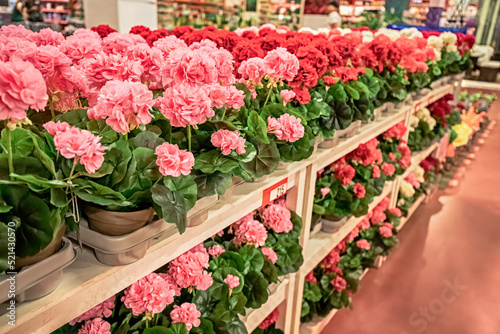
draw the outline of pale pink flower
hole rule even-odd
[[[85,154],[81,156],[79,161],[85,168],[88,173],[92,174],[96,172],[102,165],[104,161],[104,151],[108,148],[101,146],[100,141],[101,137],[95,136],[90,140],[90,143]]]
[[[209,53],[215,62],[218,77],[217,82],[226,85],[233,85],[236,81],[234,74],[234,62],[232,54],[227,50],[223,48],[219,48]]]
[[[305,281],[309,282],[310,283],[315,283],[313,284],[317,283],[317,279],[314,275],[314,271],[312,269],[305,277]]]
[[[160,72],[162,76],[163,87],[166,88],[173,84],[179,84],[186,83],[192,85],[213,84],[217,83],[218,77],[216,61],[206,53],[199,50],[194,51],[188,48],[182,48],[171,51],[168,57],[164,62]]]
[[[156,273],[151,273],[133,284],[124,290],[124,295],[121,300],[127,308],[131,309],[133,315],[137,316],[147,311],[154,314],[160,313],[164,310],[166,306],[174,301],[175,291],[169,282]]]
[[[326,188],[321,188],[320,191],[323,198],[328,194],[329,194],[331,190],[332,189],[328,188],[324,187]]]
[[[268,118],[268,133],[274,133],[278,139],[290,142],[294,142],[298,140],[304,136],[304,127],[301,123],[301,119],[287,113],[285,113],[278,118],[280,119],[276,119],[270,116]]]
[[[405,181],[406,181],[412,185],[415,189],[419,189],[421,184],[420,183],[417,179],[416,174],[412,172],[406,176]]]
[[[398,217],[401,217],[401,210],[398,208],[392,208],[387,210],[392,214],[393,214]]]
[[[229,274],[224,280],[224,284],[225,282],[229,287],[229,294],[231,297],[232,291],[232,290],[240,285],[240,282],[239,277],[232,275]]]
[[[228,98],[226,102],[226,105],[228,108],[239,109],[245,105],[244,97],[245,98],[244,92],[238,89],[234,86],[225,86],[228,92]]]
[[[236,227],[247,221],[253,221],[254,219],[254,214],[255,213],[251,212],[249,213],[238,220],[231,225],[235,227]]]
[[[177,144],[171,144],[166,142],[156,147],[155,153],[157,156],[156,162],[159,167],[160,172],[165,176],[170,175],[176,177],[183,175],[189,175],[193,166],[195,162],[194,157],[192,153],[185,150],[180,150]]]
[[[127,53],[128,58],[134,61],[139,61],[144,69],[144,71],[141,77],[141,82],[147,85],[152,90],[158,89],[162,88],[162,83],[161,79],[160,70],[163,60],[161,51],[155,48],[151,48],[146,44],[137,44],[128,48]]]
[[[371,223],[375,225],[379,225],[380,224],[386,220],[386,216],[384,212],[386,210],[382,208],[379,208],[378,206],[374,209],[373,209],[371,217]]]
[[[111,334],[111,327],[109,323],[100,318],[96,318],[91,321],[87,321],[84,325],[78,332],[78,334]]]
[[[264,226],[273,230],[278,233],[287,233],[293,229],[293,224],[291,220],[291,212],[286,208],[282,206],[274,204],[270,204],[263,210],[262,217]]]
[[[54,136],[58,133],[64,132],[69,130],[71,127],[68,123],[59,121],[56,123],[52,121],[50,121],[42,125],[47,130],[50,135]]]
[[[320,266],[328,272],[331,272],[333,267],[337,266],[337,264],[340,260],[340,251],[336,248],[335,248],[321,261]]]
[[[199,42],[195,42],[190,45],[189,48],[190,49],[194,51],[195,50],[201,50],[207,52],[216,52],[214,51],[218,50],[217,45],[216,43],[212,41],[207,39],[204,39]]]
[[[274,50],[268,52],[264,59],[264,66],[266,73],[272,78],[284,80],[288,81],[292,81],[298,72],[299,66],[299,62],[296,56],[290,53],[284,47],[279,47]]]
[[[78,37],[83,39],[94,38],[101,38],[99,34],[96,32],[89,29],[83,28],[78,28],[80,29],[76,29],[71,36],[78,36]]]
[[[379,231],[382,236],[386,238],[388,238],[392,236],[393,234],[393,227],[391,223],[386,222],[381,226],[379,227]]]
[[[65,54],[76,63],[85,58],[92,58],[103,50],[102,40],[99,36],[95,37],[91,37],[83,38],[77,35],[71,35],[66,38],[62,43],[60,47],[61,51]]]
[[[174,278],[173,278],[171,274],[167,273],[158,273],[158,275],[164,279],[169,285],[170,283],[170,288],[174,290],[174,296],[180,296],[182,291],[182,288],[177,285]]]
[[[214,245],[209,248],[208,247],[208,252],[211,256],[215,257],[219,257],[225,251],[223,247],[219,245],[215,244],[217,245]]]
[[[294,91],[290,90],[282,90],[280,93],[281,96],[283,100],[283,103],[286,104],[292,100],[295,96],[296,95]]]
[[[171,311],[170,316],[172,320],[172,323],[185,323],[188,330],[190,330],[194,327],[198,327],[201,323],[200,319],[201,313],[197,309],[195,304],[189,303],[184,303],[179,306],[174,304],[174,309]]]
[[[367,240],[363,239],[356,241],[356,246],[359,248],[367,250],[370,250],[371,246],[371,245]]]
[[[22,25],[5,25],[0,28],[0,35],[11,38],[14,37],[29,39],[31,35],[35,34],[34,33],[33,31],[29,30],[25,27]]]
[[[111,317],[115,304],[115,296],[112,296],[96,306],[87,311],[78,317],[69,322],[70,325],[73,326],[77,323],[88,320],[93,318],[97,318],[102,316],[105,317]]]
[[[36,44],[38,46],[46,45],[59,46],[63,43],[65,39],[61,32],[57,32],[49,28],[44,28],[39,31],[40,32],[35,33],[30,36],[30,40]]]
[[[267,247],[263,247],[261,250],[264,255],[274,264],[277,262],[278,258],[278,257],[275,251],[271,248]]]
[[[184,253],[169,263],[169,268],[168,272],[179,287],[184,288],[191,288],[193,287],[199,290],[206,290],[212,285],[213,281],[210,273],[208,273],[205,269],[209,267],[209,254],[202,244],[201,244]]]
[[[169,88],[164,92],[163,97],[156,98],[156,105],[164,116],[170,120],[172,126],[181,127],[185,127],[188,125],[192,125],[203,124],[207,118],[214,116],[214,112],[211,107],[211,101],[205,89],[198,86],[192,86],[188,84],[183,84]]]
[[[238,69],[238,73],[240,74],[243,79],[251,81],[256,84],[259,83],[266,74],[266,71],[264,67],[264,60],[261,58],[256,57],[248,59],[242,62]]]
[[[366,217],[359,222],[361,223],[358,223],[358,227],[360,230],[361,231],[362,231],[367,229],[371,227],[369,219]]]
[[[260,247],[262,247],[267,239],[267,230],[263,224],[256,220],[247,220],[237,225],[233,224],[235,238],[233,241],[235,244],[240,245],[244,243]]]
[[[15,37],[7,37],[0,34],[0,60],[8,62],[12,54],[19,50],[34,50],[38,47],[36,44],[23,38]]]
[[[26,118],[26,111],[30,108],[38,111],[44,109],[48,100],[46,84],[40,72],[30,63],[19,61],[5,63],[0,61],[0,120],[7,120],[12,122],[16,122]]]
[[[103,48],[106,53],[119,54],[126,55],[128,48],[138,44],[147,44],[144,38],[139,35],[135,34],[122,34],[115,32],[113,32],[103,39]]]
[[[244,104],[244,93],[238,89],[234,86],[229,86],[211,85],[208,89],[212,107],[222,108],[225,104],[227,108],[240,109]]]
[[[232,131],[224,129],[221,129],[211,135],[211,140],[212,144],[216,147],[220,147],[223,155],[227,155],[231,153],[231,150],[235,150],[237,154],[241,155],[246,152],[245,147],[246,142],[244,138],[240,137],[239,131]]]
[[[276,309],[271,312],[259,325],[258,327],[261,329],[265,329],[277,322],[279,315],[279,311],[277,307]]]
[[[107,82],[101,90],[96,103],[91,106],[88,111],[88,117],[91,119],[105,119],[107,124],[113,128],[116,132],[123,133],[127,133],[142,124],[150,124],[153,115],[148,111],[154,106],[153,94],[146,85],[139,82],[125,82],[117,80],[113,80]]]
[[[331,282],[332,285],[336,291],[340,293],[341,292],[345,289],[346,289],[347,285],[346,280],[339,276],[336,276]]]
[[[153,43],[153,47],[156,48],[162,52],[163,56],[164,59],[168,58],[169,54],[174,50],[187,48],[187,46],[185,42],[181,39],[180,39],[173,35],[171,35],[166,37],[159,39]]]

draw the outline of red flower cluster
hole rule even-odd
[[[383,159],[381,150],[377,148],[379,142],[375,137],[373,139],[364,144],[360,144],[357,149],[350,153],[347,157],[347,159],[356,161],[366,166],[373,165],[371,164],[377,163],[379,164],[383,162]]]
[[[98,33],[101,38],[103,38],[107,37],[110,33],[116,32],[118,31],[112,28],[108,25],[97,25],[99,26],[92,27],[91,30]]]
[[[435,158],[431,156],[429,156],[421,162],[420,165],[424,170],[426,172],[427,172],[435,168],[439,161]]]
[[[383,136],[384,139],[389,139],[394,138],[398,140],[401,140],[406,132],[407,129],[404,123],[404,121],[402,121],[391,128],[384,133]]]
[[[465,53],[465,52],[472,49],[475,43],[475,36],[470,34],[456,33],[457,37],[457,42],[456,44],[460,54],[462,57]]]
[[[129,33],[131,34],[135,34],[139,35],[145,39],[148,43],[151,47],[152,46],[154,42],[161,38],[169,36],[168,30],[163,28],[161,29],[155,30],[151,30],[150,28],[140,25],[132,27]]]
[[[433,117],[440,119],[444,127],[447,123],[445,117],[451,113],[451,106],[448,101],[453,101],[453,98],[454,99],[452,94],[447,94],[447,95],[428,106],[428,108],[430,111]]]

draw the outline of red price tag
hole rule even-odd
[[[272,201],[286,194],[288,187],[288,178],[285,178],[272,186],[264,190],[263,193],[262,206],[266,206],[268,204]]]
[[[432,103],[435,96],[436,95],[432,95],[430,96],[429,97],[427,103],[429,105]]]
[[[414,114],[415,113],[419,110],[420,105],[424,102],[423,101],[419,101],[419,102],[415,104]]]

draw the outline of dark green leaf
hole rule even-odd
[[[224,173],[228,173],[239,166],[239,163],[231,158],[222,154],[219,150],[210,150],[212,151],[205,152],[197,156],[196,155],[194,168],[200,170],[205,173],[213,173],[217,171]]]
[[[257,141],[265,144],[269,144],[269,139],[267,135],[267,126],[266,121],[263,120],[256,111],[252,110],[249,115],[248,120],[248,129],[250,132],[253,139]]]
[[[155,210],[159,217],[165,219],[167,222],[176,224],[180,234],[185,232],[187,217],[187,207],[185,198],[180,193],[171,191],[171,190],[164,186],[156,183],[151,189],[152,197],[154,204]]]

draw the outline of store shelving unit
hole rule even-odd
[[[55,23],[62,25],[66,25],[69,23],[69,19],[71,12],[70,7],[69,9],[70,4],[70,0],[41,0],[41,11],[44,16],[44,22]]]
[[[412,216],[425,199],[427,196],[424,194],[423,194],[413,203],[408,211],[408,213],[407,217],[405,217],[401,218],[400,225],[395,229],[399,232],[404,226]]]
[[[300,237],[300,243],[303,248],[304,262],[298,273],[282,278],[280,283],[273,287],[269,298],[262,308],[249,312],[244,320],[250,332],[276,307],[282,308],[279,326],[287,333],[297,334],[300,330],[300,317],[304,276],[321,261],[364,217],[353,218],[339,231],[332,235],[321,232],[310,238],[311,217],[317,171],[333,162],[402,121],[408,122],[411,115],[421,104],[436,100],[451,91],[454,85],[449,84],[392,113],[385,114],[377,121],[362,125],[358,134],[350,138],[340,140],[335,147],[328,149],[319,149],[308,159],[290,164],[286,169],[277,170],[264,181],[257,183],[244,183],[236,186],[230,199],[226,201],[221,201],[210,208],[207,220],[201,225],[188,228],[182,236],[176,232],[166,233],[159,237],[150,248],[144,258],[134,263],[124,266],[111,267],[98,262],[90,249],[84,248],[77,260],[64,271],[61,285],[52,293],[40,299],[16,304],[16,327],[8,325],[8,318],[0,313],[0,334],[48,334],[109,297],[124,289],[139,279],[163,266],[178,256],[261,206],[264,191],[287,178],[287,206],[303,218],[303,230]],[[374,200],[370,206],[371,210],[386,196],[397,194],[398,184],[397,179],[385,187],[382,194]],[[416,160],[424,157],[421,152]]]

